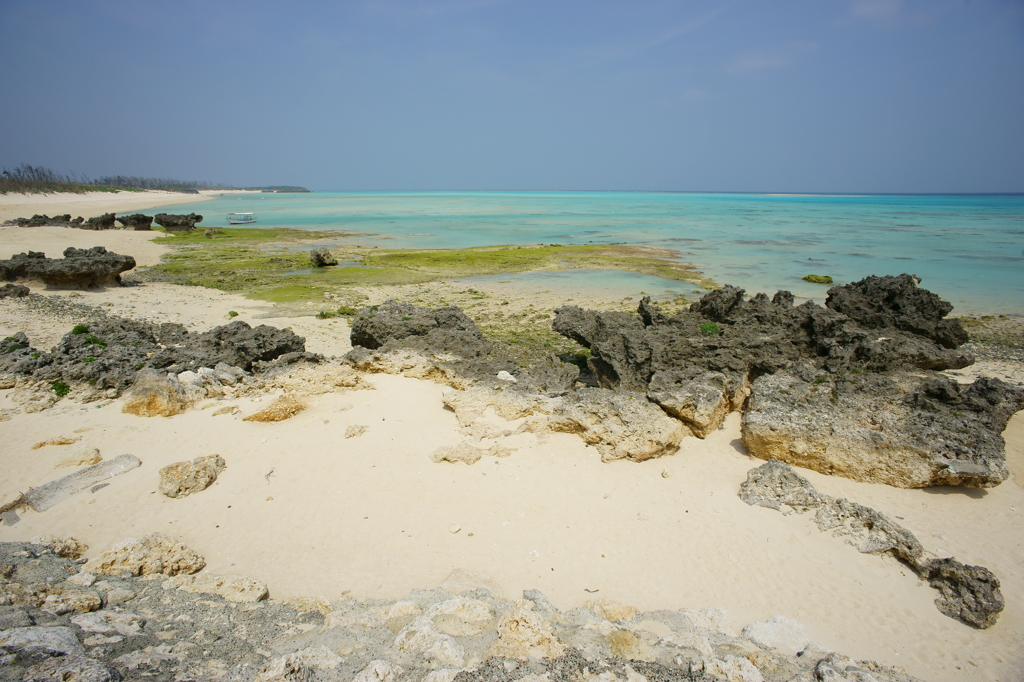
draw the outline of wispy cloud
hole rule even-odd
[[[819,44],[808,41],[799,41],[769,50],[753,50],[741,52],[735,56],[726,69],[730,72],[736,74],[746,74],[778,69],[792,65],[799,56],[817,49]]]

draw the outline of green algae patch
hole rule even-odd
[[[656,276],[671,280],[692,282],[706,288],[719,287],[688,265],[667,260],[677,255],[675,251],[622,245],[589,245],[571,246],[549,245],[514,245],[457,249],[374,251],[365,255],[364,264],[371,266],[406,270],[442,278],[457,278],[475,276],[575,269],[623,270]]]
[[[831,276],[825,275],[808,274],[802,278],[803,280],[811,283],[828,284],[830,285],[833,284],[833,279]]]
[[[244,293],[250,298],[275,302],[319,301],[328,292],[341,292],[356,287],[417,284],[475,276],[575,269],[624,270],[697,284],[706,290],[720,287],[690,266],[671,260],[678,255],[675,251],[627,245],[518,245],[452,249],[410,250],[366,248],[345,243],[357,235],[338,231],[318,232],[288,229],[221,228],[220,232],[207,236],[201,231],[168,234],[153,241],[173,248],[162,264],[144,270],[149,279]],[[309,259],[310,248],[327,245],[340,264],[329,268],[314,268]]]

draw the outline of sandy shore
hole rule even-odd
[[[264,405],[274,396],[207,402],[173,418],[144,418],[121,413],[122,399],[84,405],[63,400],[47,412],[17,414],[10,390],[0,390],[0,409],[11,411],[0,447],[0,502],[73,470],[54,466],[82,448],[98,448],[105,460],[130,452],[144,463],[95,493],[83,492],[43,513],[24,512],[15,526],[0,526],[0,541],[23,540],[42,534],[72,535],[89,544],[91,557],[124,537],[158,531],[170,534],[205,556],[210,572],[247,574],[267,582],[273,596],[402,597],[413,588],[433,587],[456,567],[488,573],[514,598],[524,589],[538,588],[563,610],[600,596],[645,609],[723,607],[737,632],[747,623],[781,613],[803,623],[810,638],[830,649],[904,668],[922,680],[1018,680],[1024,661],[1019,642],[1024,623],[1024,413],[1014,416],[1005,434],[1011,479],[988,491],[945,488],[903,490],[799,471],[824,493],[851,499],[897,518],[932,552],[988,567],[1000,578],[1007,605],[996,626],[980,632],[940,614],[932,603],[937,593],[888,557],[860,554],[840,538],[818,532],[810,517],[744,505],[735,495],[748,470],[763,463],[745,454],[736,413],[708,439],[685,438],[678,454],[642,463],[602,463],[596,451],[571,434],[520,434],[513,455],[469,465],[431,462],[431,451],[464,440],[453,413],[442,406],[440,385],[397,376],[368,375],[374,389],[309,396],[307,411],[279,424],[241,421]],[[157,282],[101,291],[39,293],[138,319],[180,322],[197,331],[225,323],[231,310],[248,323],[291,327],[317,352],[337,356],[350,348],[345,320],[287,316],[287,309],[224,292]],[[228,467],[211,489],[185,499],[169,499],[156,492],[161,466],[214,453],[224,456]],[[69,320],[56,319],[17,300],[0,301],[0,336],[24,330],[37,347],[49,347],[69,330]],[[136,232],[85,232],[95,244],[136,256]],[[73,231],[39,234],[55,253]],[[74,444],[32,449],[33,444],[55,437],[79,438]],[[239,414],[213,414],[224,405],[239,405]],[[345,437],[350,426],[367,426],[362,436]]]
[[[203,190],[197,195],[155,190],[134,192],[88,192],[84,193],[22,194],[14,193],[0,194],[0,222],[20,217],[30,217],[34,214],[59,215],[67,213],[75,217],[80,215],[87,218],[110,212],[119,213],[135,212],[151,208],[182,203],[205,201],[219,195],[233,193],[254,193],[246,190]]]

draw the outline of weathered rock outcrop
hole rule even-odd
[[[114,213],[108,213],[100,216],[88,218],[80,227],[83,229],[92,230],[109,230],[115,228],[115,221],[116,217]]]
[[[571,390],[579,374],[578,368],[551,356],[542,359],[529,368],[521,368],[512,358],[499,354],[470,318],[456,307],[429,309],[389,300],[379,306],[361,309],[352,324],[351,341],[354,349],[345,356],[346,362],[363,371],[392,373],[432,380],[462,389],[478,383],[494,385],[513,384],[518,391],[559,395]]]
[[[86,383],[98,390],[114,389],[119,393],[135,382],[140,369],[162,370],[153,375],[143,374],[138,402],[152,405],[140,408],[143,412],[174,413],[186,403],[207,395],[205,387],[198,395],[191,395],[190,388],[216,381],[216,385],[233,385],[250,371],[271,367],[271,363],[284,363],[301,360],[314,361],[319,358],[306,353],[304,339],[288,329],[280,329],[264,325],[253,328],[241,320],[200,333],[189,332],[183,325],[172,323],[157,324],[113,317],[87,325],[80,325],[63,337],[49,353],[33,348],[22,334],[7,347],[0,350],[0,371],[44,380]],[[187,371],[195,372],[187,386],[167,378],[168,374],[178,375]]]
[[[588,311],[569,305],[555,310],[554,330],[590,349],[592,357],[587,362],[601,386],[641,393],[647,391],[655,372],[696,368],[751,379],[783,370],[799,360],[813,360],[832,372],[853,370],[888,371],[903,369],[945,369],[965,367],[973,362],[973,356],[936,344],[931,337],[913,331],[930,320],[934,327],[949,330],[959,329],[958,323],[941,324],[948,310],[940,305],[911,307],[904,304],[907,315],[892,314],[868,319],[873,325],[889,318],[903,326],[868,327],[841,313],[808,302],[794,307],[791,293],[780,291],[771,299],[762,294],[744,301],[744,290],[729,286],[709,293],[687,310],[668,318],[645,298],[637,315]],[[879,290],[901,278],[872,278],[830,290],[835,301],[860,301],[866,281]],[[930,302],[934,294],[916,288],[914,296]],[[918,320],[916,328],[904,321],[909,318]],[[884,301],[878,309],[886,310]]]
[[[51,217],[44,214],[36,214],[29,218],[17,218],[12,220],[8,220],[3,223],[4,226],[35,227],[47,225],[60,226],[80,227],[84,220],[81,216],[74,219],[68,214],[59,215]]]
[[[0,579],[0,594],[11,606],[0,606],[0,645],[5,675],[10,679],[108,681],[126,679],[358,682],[516,682],[522,680],[650,680],[654,682],[786,681],[799,682],[834,682],[871,679],[877,682],[917,682],[900,669],[852,659],[809,644],[796,656],[789,647],[760,643],[732,632],[721,609],[640,612],[631,606],[599,601],[560,613],[538,590],[528,590],[516,601],[503,599],[499,586],[485,576],[457,570],[435,589],[418,589],[400,601],[346,599],[332,603],[322,599],[265,600],[264,585],[243,576],[185,575],[162,581],[118,573],[104,575],[102,580],[43,546],[24,543],[0,543],[0,566],[7,568],[7,579]],[[57,614],[43,599],[86,584],[96,603],[94,612]]]
[[[881,277],[873,276],[848,285],[829,289],[826,306],[845,315],[865,328],[879,330],[895,328],[929,338],[947,348],[954,349],[967,342],[968,335],[957,319],[944,319],[954,307],[933,293],[919,287],[920,279],[913,275],[903,274],[895,277]]]
[[[808,302],[795,307],[790,292],[744,300],[743,290],[728,286],[712,292],[671,318],[644,298],[636,315],[617,312],[601,313],[567,305],[555,311],[554,330],[590,349],[589,366],[601,387],[645,395],[701,438],[709,435],[730,411],[744,410],[744,440],[753,455],[776,458],[827,473],[903,487],[942,485],[994,486],[1007,477],[1001,432],[1010,416],[1024,406],[1024,390],[986,379],[966,389],[933,371],[971,365],[973,357],[956,349],[967,337],[957,320],[944,320],[953,307],[919,286],[915,276],[873,277],[829,290],[828,308]]]
[[[310,254],[310,261],[314,267],[336,266],[338,262],[329,249],[322,247],[311,249]]]
[[[215,482],[218,476],[227,466],[224,460],[219,454],[196,458],[191,461],[178,462],[161,468],[159,473],[161,478],[158,489],[163,495],[173,498],[184,497],[204,490]]]
[[[126,228],[141,231],[151,230],[151,228],[154,217],[139,213],[117,217],[117,220]]]
[[[850,544],[859,543],[858,550],[863,553],[887,553],[906,563],[942,595],[935,602],[940,612],[973,627],[983,629],[994,625],[1004,607],[999,581],[988,569],[978,566],[967,566],[951,558],[939,558],[927,552],[912,533],[880,512],[842,498],[835,498],[822,494],[788,465],[778,460],[770,461],[749,471],[745,482],[740,485],[739,496],[746,504],[763,506],[781,511],[793,510],[799,513],[815,510],[815,522],[820,531],[833,531],[834,535],[849,538]]]
[[[424,347],[429,347],[433,350],[448,351],[462,350],[464,354],[476,356],[484,355],[492,349],[474,322],[458,308],[453,306],[437,309],[420,308],[405,303],[389,300],[380,305],[361,309],[352,323],[350,338],[352,345],[372,350],[380,348],[390,341],[399,341],[412,337],[421,337],[425,339]]]
[[[154,221],[168,232],[190,232],[196,229],[195,224],[203,221],[203,216],[194,213],[186,214],[173,214],[159,213],[154,217]]]
[[[583,388],[558,400],[551,413],[549,424],[551,430],[576,433],[586,442],[597,447],[603,462],[625,459],[640,461],[675,453],[678,449],[681,439],[688,434],[680,421],[668,417],[663,410],[640,396],[597,388]]]
[[[938,485],[995,486],[1008,477],[1002,433],[1010,417],[1024,406],[1024,390],[995,379],[984,378],[967,387],[939,375],[924,382],[915,374],[830,374],[808,363],[801,363],[785,372],[760,377],[754,382],[747,412],[743,416],[743,439],[751,455],[766,459],[777,459],[825,473],[901,487],[921,487]]]
[[[7,281],[25,280],[42,282],[50,288],[91,288],[103,286],[120,285],[122,273],[135,267],[136,263],[134,257],[107,252],[104,247],[98,246],[90,249],[77,249],[71,246],[65,250],[63,259],[49,259],[41,252],[32,252],[17,254],[7,260],[0,260],[0,280]]]

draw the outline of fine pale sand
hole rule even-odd
[[[464,440],[453,413],[442,406],[440,385],[398,376],[368,375],[375,388],[306,398],[309,409],[279,424],[241,421],[273,398],[213,401],[173,418],[143,418],[121,413],[121,400],[84,405],[63,401],[45,412],[14,415],[0,426],[0,502],[74,470],[54,465],[83,448],[98,448],[105,460],[130,452],[144,463],[93,494],[86,490],[42,513],[26,511],[16,526],[0,526],[0,541],[26,540],[41,534],[72,535],[89,544],[91,557],[125,537],[161,530],[203,554],[211,572],[245,574],[267,582],[273,596],[402,597],[414,588],[434,587],[454,566],[488,573],[514,598],[524,589],[539,588],[559,608],[568,609],[599,596],[647,609],[726,608],[735,629],[778,613],[803,622],[809,637],[826,648],[904,668],[923,680],[1018,680],[1024,661],[1019,645],[1024,626],[1024,495],[1024,413],[1013,418],[1005,434],[1011,479],[987,491],[944,488],[902,490],[801,471],[822,493],[847,498],[886,513],[915,533],[927,550],[990,568],[1001,580],[1006,606],[996,626],[980,632],[940,614],[932,603],[937,594],[891,558],[860,554],[842,539],[817,531],[810,515],[789,515],[745,504],[735,495],[748,470],[763,463],[744,454],[737,414],[707,440],[685,439],[678,454],[642,463],[601,463],[596,451],[571,434],[521,434],[509,458],[485,457],[474,465],[431,462],[432,451]],[[226,322],[228,309],[249,322],[293,327],[311,350],[335,356],[348,349],[348,326],[339,319],[277,317],[273,305],[203,288],[149,283],[71,296],[70,301],[104,306],[114,315],[183,323],[198,331]],[[222,455],[228,466],[212,488],[181,500],[156,493],[161,466],[214,453]],[[51,346],[68,328],[14,302],[0,302],[0,335],[25,330],[36,346]],[[133,256],[132,232],[89,232],[93,242]],[[31,447],[56,436],[82,439],[72,445]],[[14,408],[10,390],[0,391],[0,409]],[[214,416],[217,407],[238,404],[241,413]],[[346,439],[348,426],[367,426],[364,434]]]

